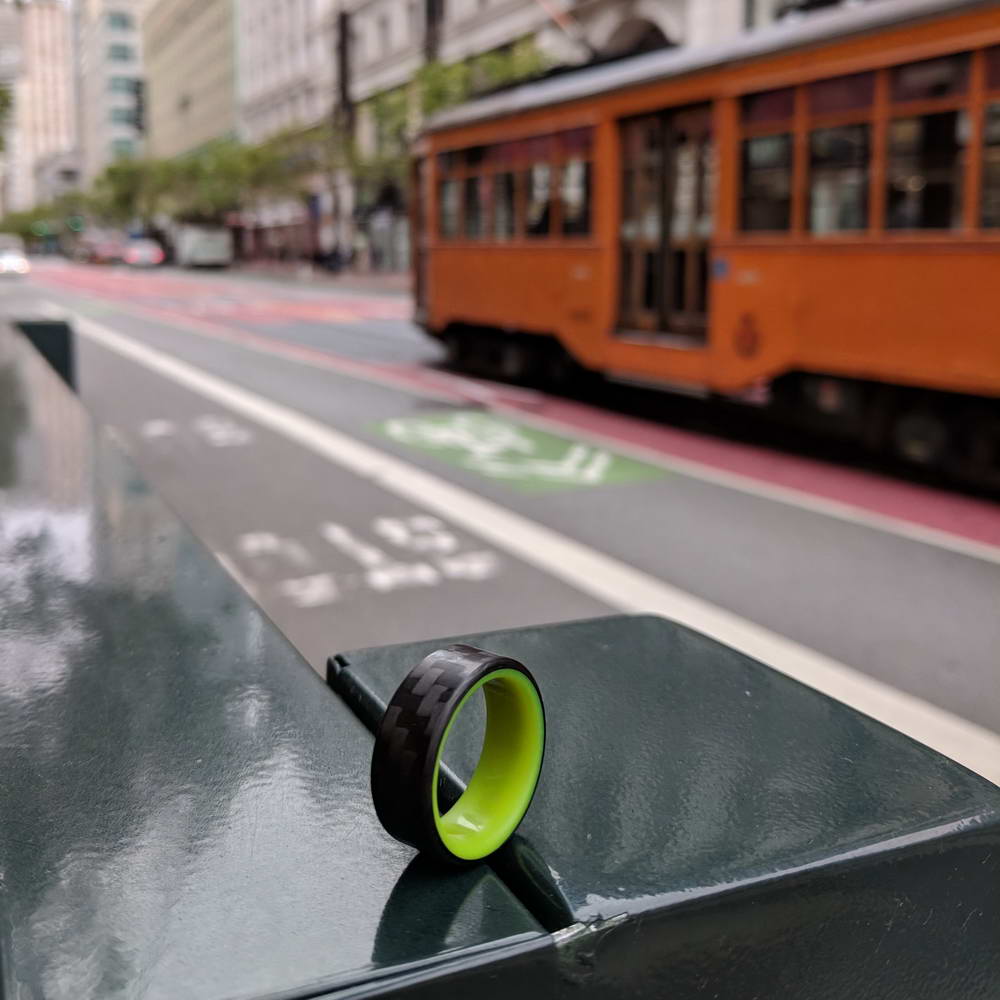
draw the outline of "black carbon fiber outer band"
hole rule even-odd
[[[454,644],[431,653],[412,669],[395,692],[376,731],[371,770],[371,790],[376,813],[383,826],[395,838],[447,862],[463,864],[441,841],[433,816],[432,790],[435,763],[443,735],[454,712],[468,690],[489,674],[502,669],[519,671],[535,684],[531,673],[519,662],[469,645]]]

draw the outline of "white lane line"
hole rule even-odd
[[[78,330],[93,341],[285,437],[384,489],[438,515],[530,564],[609,605],[627,612],[654,612],[676,620],[732,646],[798,680],[900,730],[1000,784],[1000,735],[901,691],[604,554],[284,406],[127,337],[87,318],[76,320]]]
[[[680,475],[847,523],[1000,565],[1000,547],[892,515],[882,514],[848,502],[825,498],[798,488],[773,484],[746,474],[727,471],[697,460],[668,455],[659,450],[587,428],[508,403],[497,393],[497,383],[487,383],[484,392],[470,393],[471,380],[441,372],[435,373],[434,384],[421,385],[408,378],[375,370],[366,371],[363,364],[339,360],[336,355],[310,356],[287,350],[264,334],[254,334],[254,341],[243,340],[238,330],[205,320],[193,325],[138,306],[113,306],[119,312],[162,322],[172,322],[195,336],[226,341],[255,352],[310,367],[330,370],[342,376],[446,403],[465,402],[480,405],[538,429],[594,443]],[[48,304],[45,308],[64,319],[68,310]],[[211,326],[217,333],[198,327]],[[104,306],[105,300],[92,300]]]
[[[236,565],[234,561],[224,552],[220,550],[214,550],[213,554],[233,580],[255,599],[259,599],[259,591],[255,583],[243,574]]]

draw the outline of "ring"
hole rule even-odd
[[[454,864],[482,859],[500,848],[517,828],[531,803],[541,769],[545,738],[545,715],[540,692],[530,672],[518,661],[467,645],[454,644],[431,653],[410,671],[394,694],[377,729],[371,769],[371,790],[376,813],[387,832],[397,839]],[[438,780],[442,754],[455,719],[472,696],[481,689],[486,699],[486,727],[480,759],[464,792],[442,816],[438,804]]]

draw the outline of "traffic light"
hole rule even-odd
[[[134,124],[138,133],[144,134],[146,130],[146,117],[145,82],[142,78],[134,80],[135,105],[134,106]]]

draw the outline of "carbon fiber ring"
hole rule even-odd
[[[454,644],[431,653],[412,669],[394,694],[377,729],[371,769],[371,788],[376,814],[391,836],[446,861],[459,864],[475,861],[495,852],[512,835],[530,805],[541,769],[545,737],[544,709],[538,687],[530,672],[518,661],[467,645]],[[486,702],[486,726],[480,758],[466,788],[455,804],[442,815],[438,806],[438,777],[442,754],[452,724],[466,702],[481,688]]]

